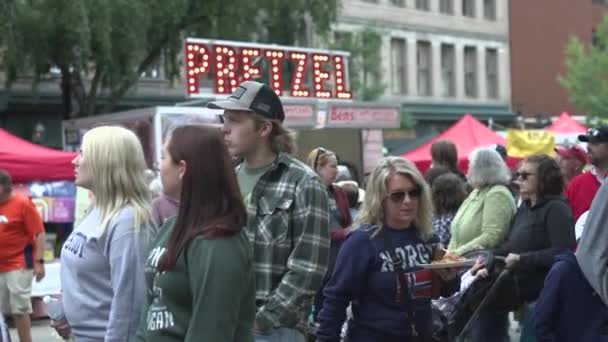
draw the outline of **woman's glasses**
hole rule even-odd
[[[403,203],[406,197],[410,199],[411,200],[415,200],[420,198],[422,193],[421,189],[417,188],[407,191],[397,191],[390,193],[387,197],[394,203]]]
[[[520,178],[525,181],[530,176],[535,174],[525,171],[521,171],[523,172],[516,172],[515,174],[516,178]]]

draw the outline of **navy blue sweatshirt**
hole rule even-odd
[[[348,338],[349,342],[395,341],[408,342],[411,330],[410,323],[405,304],[397,302],[397,280],[382,234],[388,234],[394,253],[404,261],[402,271],[406,273],[413,300],[416,329],[421,336],[428,336],[431,331],[431,298],[433,273],[416,265],[431,262],[434,249],[439,246],[439,239],[435,236],[425,242],[418,237],[416,229],[396,230],[385,227],[383,231],[372,238],[375,229],[365,227],[355,231],[347,238],[339,252],[332,276],[324,291],[325,298],[323,307],[318,316],[319,327],[317,331],[317,338],[321,341],[340,341],[340,330],[346,318],[346,308],[352,303],[353,319],[349,321]],[[459,282],[458,278],[442,287],[441,294],[447,296],[458,288]]]
[[[535,321],[536,334],[538,342],[608,342],[608,309],[584,277],[574,254],[568,253],[557,257],[555,263],[547,277],[544,288],[536,304]]]

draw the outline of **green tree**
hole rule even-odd
[[[356,33],[336,33],[332,48],[347,51],[351,53],[349,61],[349,71],[351,91],[353,92],[356,99],[364,101],[372,101],[377,99],[383,94],[386,87],[382,82],[381,49],[382,42],[380,34],[372,28],[368,27],[361,31]]]
[[[229,3],[218,0],[2,0],[0,6],[0,69],[6,74],[7,88],[21,75],[34,75],[35,82],[48,73],[51,67],[57,67],[61,73],[60,87],[67,117],[92,115],[99,107],[98,99],[100,94],[108,98],[102,111],[108,111],[136,85],[142,73],[162,60],[169,80],[176,80],[180,70],[179,55],[184,37],[193,36],[284,44],[293,44],[300,34],[311,23],[317,34],[324,35],[337,15],[339,0],[236,0]]]
[[[567,72],[566,75],[559,78],[560,82],[568,91],[571,102],[591,117],[595,116],[599,117],[608,118],[608,113],[606,110],[608,107],[608,15],[597,29],[593,46],[587,47],[587,45],[577,37],[571,38],[566,49],[566,58],[565,63]]]

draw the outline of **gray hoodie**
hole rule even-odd
[[[121,209],[103,234],[99,232],[101,220],[98,209],[93,209],[70,235],[63,246],[61,254],[61,281],[64,311],[77,342],[91,342],[130,341],[134,336],[145,300],[145,292],[144,263],[146,259],[149,232],[151,227],[145,226],[136,231],[134,226],[135,214],[133,208]]]
[[[608,182],[604,182],[596,194],[591,206],[582,237],[580,241],[576,255],[577,260],[586,278],[595,291],[599,294],[605,304],[608,305]]]

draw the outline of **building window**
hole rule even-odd
[[[392,72],[391,83],[392,92],[395,94],[407,94],[407,67],[406,58],[407,60],[406,51],[406,41],[403,39],[392,38],[391,41],[391,68]]]
[[[416,9],[420,10],[429,11],[430,9],[430,7],[429,0],[416,0]]]
[[[462,14],[465,16],[474,18],[475,16],[475,0],[462,0]]]
[[[396,6],[401,7],[405,7],[405,0],[391,0],[391,3]]]
[[[490,20],[492,21],[496,20],[496,0],[484,0],[484,17],[486,20]]]
[[[442,44],[441,49],[441,56],[442,78],[442,97],[451,97],[455,96],[455,49],[453,45],[446,44]]]
[[[453,0],[440,0],[440,13],[449,14],[453,14],[454,12],[453,4]]]
[[[493,99],[497,99],[498,97],[498,54],[496,49],[486,49],[486,61],[487,93],[489,98]]]
[[[475,47],[464,47],[464,67],[465,95],[466,97],[475,98],[477,97],[477,74],[476,76],[477,68],[477,60],[476,51]]]
[[[362,0],[360,1],[371,3],[378,3],[378,0]]]
[[[432,91],[432,83],[431,78],[432,73],[431,66],[432,62],[431,57],[431,46],[430,42],[424,42],[422,41],[417,43],[417,81],[418,95],[423,96],[430,96]]]

